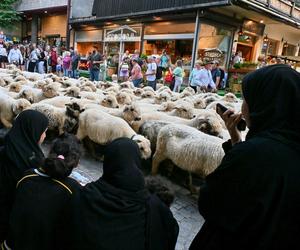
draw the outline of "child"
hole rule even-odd
[[[40,249],[47,250],[57,249],[64,250],[68,250],[72,241],[71,236],[71,209],[77,197],[81,185],[69,177],[73,169],[78,165],[81,153],[79,140],[73,135],[65,134],[57,139],[54,143],[47,158],[41,163],[39,167],[27,171],[17,184],[16,189],[15,203],[12,210],[10,224],[9,240],[5,244],[15,250],[27,249],[36,250]]]

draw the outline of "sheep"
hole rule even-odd
[[[97,88],[96,88],[95,84],[88,80],[87,80],[79,87],[83,88],[81,87],[88,87],[93,91],[91,92],[96,92]]]
[[[18,75],[18,76],[14,78],[15,83],[16,82],[21,81],[27,81],[27,79],[22,75]]]
[[[225,94],[223,98],[220,99],[223,100],[227,102],[236,103],[240,102],[239,101],[239,99],[232,93],[229,93]]]
[[[145,91],[141,88],[136,88],[134,91],[135,96],[140,97],[142,97],[142,95],[144,92]]]
[[[177,101],[175,105],[173,110],[171,112],[167,113],[172,116],[176,116],[187,119],[193,119],[191,118],[195,117],[194,112],[193,104],[190,103],[185,101]]]
[[[12,122],[13,118],[24,110],[30,107],[31,104],[25,99],[20,99],[16,100],[6,94],[0,93],[0,120],[3,125],[7,128],[11,128],[12,126]]]
[[[164,102],[170,101],[171,99],[171,95],[166,91],[162,91],[164,92],[160,92],[158,95],[158,96],[155,97],[155,103],[160,104]]]
[[[104,107],[119,108],[119,105],[117,101],[116,97],[110,94],[106,96],[105,96],[103,100],[101,101],[101,105],[106,106]]]
[[[194,108],[198,109],[202,109],[206,108],[206,104],[203,98],[199,95],[193,95],[195,96],[191,96],[183,98],[182,100],[192,103],[194,106]]]
[[[133,83],[128,81],[129,82],[124,82],[120,84],[120,89],[124,89],[125,88],[130,89],[134,89],[134,87]]]
[[[9,87],[9,91],[12,92],[19,93],[21,91],[22,87],[22,85],[18,82],[14,82],[12,83],[7,87]]]
[[[51,98],[59,95],[58,91],[56,87],[56,86],[50,84],[46,86],[45,86],[43,90],[29,87],[24,88],[20,93],[19,92],[18,98],[24,98],[28,100],[28,101],[32,103],[36,103],[47,98]]]
[[[144,91],[147,92],[145,91],[149,91],[153,92],[154,95],[155,93],[155,92],[153,88],[149,86],[147,86],[143,88]]]
[[[170,122],[178,124],[181,124],[193,127],[208,134],[216,136],[221,137],[223,133],[223,128],[219,120],[210,115],[202,114],[190,120],[181,118],[175,116],[171,116],[167,114],[161,112],[157,112],[153,113],[154,112],[150,113],[142,113],[140,121],[132,121],[130,122],[130,126],[137,132],[142,124],[147,121],[160,120],[158,121]]]
[[[119,92],[116,96],[117,102],[121,105],[131,104],[132,100],[129,94],[124,92]]]
[[[80,88],[75,86],[71,86],[73,87],[68,87],[66,90],[66,91],[64,95],[66,96],[78,98],[82,97],[80,95]]]
[[[49,104],[56,107],[60,108],[64,108],[66,104],[71,103],[73,99],[73,98],[65,96],[57,96],[52,98],[46,99],[45,99],[39,102],[41,104]]]
[[[79,123],[78,130],[76,135],[78,139],[82,140],[86,137],[88,137],[93,141],[98,144],[105,145],[115,139],[122,137],[132,138],[135,142],[136,141],[140,149],[142,157],[145,159],[149,158],[151,156],[150,141],[141,135],[137,135],[123,119],[108,114],[97,109],[88,109],[80,114],[79,119]]]
[[[58,130],[59,135],[63,134],[65,132],[71,132],[78,122],[76,119],[69,117],[66,114],[66,108],[60,108],[44,103],[34,103],[30,108],[30,109],[38,111],[42,113],[48,118],[49,122],[48,129],[51,130]]]
[[[205,177],[216,169],[221,162],[224,156],[224,152],[222,148],[223,140],[206,134],[187,126],[175,124],[169,124],[160,129],[157,140],[156,150],[153,157],[152,166],[152,174],[155,175],[158,173],[159,164],[164,160],[169,159],[178,167],[191,173],[194,173],[202,177]],[[192,191],[192,181],[190,177],[190,181],[189,186]]]

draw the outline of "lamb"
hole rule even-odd
[[[31,106],[30,109],[38,111],[42,113],[48,118],[49,122],[48,130],[58,130],[59,134],[60,135],[64,133],[65,132],[71,132],[78,122],[76,119],[69,117],[66,114],[66,108],[60,108],[44,103],[36,103]]]
[[[137,142],[141,152],[142,158],[146,159],[151,156],[150,141],[141,135],[137,135],[123,119],[116,117],[110,115],[97,109],[88,109],[79,115],[79,125],[76,137],[81,140],[88,136],[93,142],[103,145],[105,145],[115,139],[122,137],[132,138],[133,140]]]
[[[9,96],[3,93],[0,93],[0,120],[3,125],[7,128],[11,128],[12,126],[12,122],[15,116],[22,112],[24,110],[30,107],[31,104],[25,99],[20,99],[16,100]]]
[[[163,127],[158,133],[156,149],[153,157],[152,168],[152,174],[154,175],[158,173],[159,164],[164,160],[169,159],[178,167],[191,173],[194,173],[202,177],[205,177],[216,169],[221,162],[224,155],[222,147],[223,140],[206,134],[187,126],[175,124],[170,124]],[[190,178],[190,187],[192,190],[192,183]]]

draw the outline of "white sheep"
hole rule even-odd
[[[163,161],[167,159],[171,160],[178,167],[191,173],[194,173],[202,177],[205,177],[216,169],[221,162],[224,155],[222,147],[223,140],[213,136],[208,135],[188,126],[173,124],[169,124],[160,129],[157,140],[156,150],[153,157],[152,166],[152,174],[157,174],[158,172],[159,164]],[[192,183],[190,178],[190,187],[192,190]]]
[[[63,134],[65,132],[71,132],[73,128],[77,125],[78,121],[66,115],[66,108],[60,108],[44,103],[34,103],[30,108],[30,109],[38,111],[42,113],[48,118],[49,122],[48,129],[51,130],[58,130],[59,134]]]
[[[124,120],[118,117],[115,117],[99,110],[99,109],[88,109],[80,114],[79,119],[79,125],[76,137],[81,140],[88,137],[96,143],[104,145],[118,138],[123,137],[131,138],[136,141],[140,149],[143,158],[146,159],[150,157],[151,155],[150,141],[144,137],[136,134]]]
[[[7,128],[11,128],[12,126],[12,122],[15,116],[22,112],[24,110],[30,107],[31,104],[25,99],[20,99],[16,100],[13,98],[3,93],[0,93],[0,120],[3,125]]]

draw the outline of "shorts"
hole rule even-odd
[[[7,56],[0,56],[0,63],[7,63],[8,61]]]

